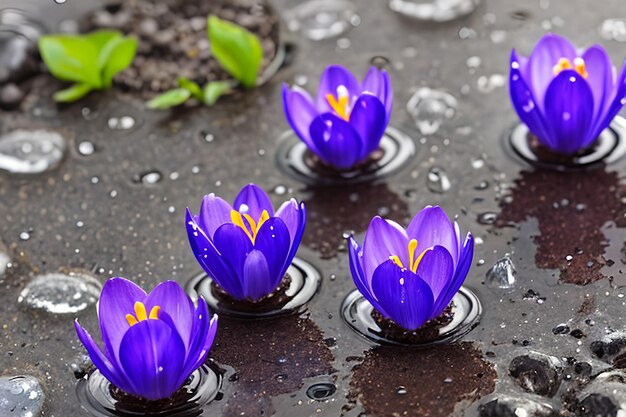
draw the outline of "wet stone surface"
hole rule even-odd
[[[612,413],[626,402],[622,345],[599,356],[596,343],[626,330],[623,178],[626,162],[622,159],[598,169],[561,173],[534,169],[507,154],[501,140],[517,122],[505,84],[512,47],[525,55],[546,30],[564,34],[581,46],[602,42],[617,65],[623,59],[622,0],[603,0],[601,14],[597,3],[581,0],[521,3],[513,0],[482,2],[473,13],[442,24],[415,21],[392,11],[387,0],[350,1],[349,27],[335,36],[313,41],[302,25],[292,33],[297,47],[293,60],[260,88],[226,97],[212,108],[183,108],[170,112],[146,111],[143,94],[152,90],[153,75],[128,74],[109,92],[94,92],[76,104],[54,105],[50,95],[63,86],[45,73],[11,81],[24,95],[19,105],[10,104],[17,91],[0,80],[0,132],[43,130],[61,132],[66,145],[62,156],[34,175],[0,170],[0,239],[9,261],[0,277],[0,373],[4,376],[28,374],[42,382],[47,416],[88,416],[76,399],[76,376],[83,377],[90,367],[71,325],[76,316],[86,328],[97,329],[96,305],[68,314],[53,314],[18,303],[19,296],[35,276],[77,269],[88,271],[101,284],[110,276],[125,276],[149,290],[167,278],[185,284],[201,271],[190,250],[184,228],[184,208],[198,206],[202,195],[213,192],[231,201],[241,187],[252,180],[269,192],[275,207],[290,197],[306,202],[308,222],[299,254],[320,270],[323,283],[302,314],[267,321],[221,320],[213,359],[225,371],[221,395],[201,409],[207,417],[238,415],[328,416],[425,415],[586,417]],[[465,284],[480,299],[484,310],[478,325],[458,343],[419,350],[379,346],[352,331],[339,314],[343,299],[353,291],[344,236],[353,233],[360,242],[370,219],[377,213],[406,225],[413,214],[427,204],[439,204],[476,238],[475,261]],[[275,163],[280,138],[289,128],[282,114],[281,84],[290,83],[314,91],[325,65],[339,63],[362,75],[372,63],[388,69],[394,88],[394,109],[390,124],[407,135],[415,146],[415,155],[396,172],[373,183],[330,188],[308,186],[281,171]],[[558,358],[562,362],[561,383],[552,397],[530,393],[508,371],[515,358],[537,354]],[[84,2],[68,1],[62,5],[32,0],[7,0],[12,8],[34,5],[51,29],[58,30],[58,14],[84,22],[86,17],[73,15]],[[412,96],[422,89],[446,92],[455,99],[427,97],[407,108]],[[271,4],[280,15],[304,3],[296,0],[274,0]],[[252,25],[275,25],[274,17],[260,23],[261,15],[238,16]],[[336,15],[318,13],[313,22],[328,28]],[[164,71],[156,91],[175,81],[170,70]],[[170,65],[181,69],[194,59],[180,56]],[[133,31],[154,29],[152,22],[131,27]],[[198,80],[224,75],[209,69]],[[503,268],[487,280],[489,270],[499,263]],[[170,47],[185,49],[184,43],[170,42]],[[317,383],[325,389],[306,394]],[[554,388],[548,383],[543,391],[552,394]],[[507,267],[509,258],[517,274]]]

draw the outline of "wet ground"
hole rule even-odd
[[[291,196],[308,203],[308,229],[298,256],[315,265],[323,275],[322,287],[303,314],[259,323],[223,320],[212,357],[225,371],[221,394],[203,409],[203,415],[396,416],[509,416],[518,415],[613,416],[626,407],[624,320],[626,286],[623,175],[626,159],[588,172],[540,173],[507,154],[501,142],[518,119],[509,103],[506,82],[511,47],[526,55],[545,31],[556,31],[583,45],[602,42],[617,65],[625,56],[626,23],[612,20],[622,12],[621,1],[486,1],[467,17],[446,23],[419,22],[397,15],[381,0],[358,0],[352,13],[341,12],[347,24],[331,26],[346,31],[326,40],[303,20],[284,24],[294,30],[295,54],[290,64],[259,89],[222,99],[214,108],[187,108],[173,112],[148,112],[139,98],[116,90],[93,94],[79,103],[56,107],[49,96],[62,85],[44,75],[29,81],[30,93],[15,111],[0,112],[0,133],[37,129],[57,132],[66,142],[59,158],[52,138],[40,149],[22,148],[17,158],[0,160],[17,171],[42,170],[38,175],[0,172],[0,335],[0,377],[31,376],[25,380],[0,379],[0,395],[17,405],[7,415],[25,416],[42,408],[45,416],[88,415],[76,400],[76,381],[90,369],[72,326],[75,316],[90,330],[97,326],[92,294],[109,276],[125,276],[149,289],[166,278],[185,284],[200,271],[188,246],[184,223],[185,206],[196,210],[203,195],[212,192],[231,200],[241,187],[252,180],[269,191],[276,205]],[[378,213],[404,223],[425,204],[439,204],[477,237],[475,264],[465,284],[482,300],[481,323],[456,344],[422,350],[377,346],[353,332],[339,314],[342,301],[353,289],[342,233],[354,231],[361,239],[369,218]],[[391,124],[416,142],[416,156],[399,172],[371,186],[364,185],[320,190],[293,180],[277,167],[274,156],[288,126],[282,113],[281,83],[296,83],[313,91],[326,64],[338,63],[364,74],[372,61],[389,69],[396,94]],[[60,6],[50,2],[45,26],[49,30],[85,4],[69,0]],[[51,288],[41,289],[36,277],[61,272],[65,278]],[[286,16],[300,2],[279,0],[271,4]],[[14,3],[39,14],[35,2]],[[405,106],[417,90],[410,110]],[[328,22],[328,15],[314,21]]]

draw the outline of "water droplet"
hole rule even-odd
[[[112,130],[127,130],[131,129],[135,126],[136,122],[134,118],[130,116],[122,116],[120,117],[112,117],[108,119],[108,127]]]
[[[442,194],[449,190],[451,188],[451,184],[446,172],[443,168],[435,166],[431,168],[428,172],[427,177],[427,186],[430,191],[435,193]]]
[[[474,69],[478,68],[481,64],[482,61],[480,57],[478,56],[471,56],[466,60],[466,64],[469,69]]]
[[[11,173],[22,174],[37,174],[51,169],[57,166],[64,156],[66,145],[64,137],[58,132],[43,130],[20,130],[12,131],[0,136],[0,170],[5,170]]]
[[[552,331],[555,335],[559,335],[568,334],[570,331],[570,329],[568,325],[564,323],[563,323],[554,327]]]
[[[283,185],[279,185],[274,188],[274,193],[277,195],[282,195],[286,194],[288,188]]]
[[[402,386],[399,386],[396,390],[396,394],[399,395],[406,395],[408,391],[407,391],[406,387]]]
[[[478,223],[485,225],[490,225],[494,224],[497,218],[497,213],[493,212],[486,212],[479,214],[477,218]]]
[[[207,142],[205,143],[210,143],[214,141],[215,140],[215,136],[211,133],[206,131],[202,131],[201,130],[200,135],[203,141]]]
[[[0,252],[0,282],[1,282],[7,269],[10,265],[11,261],[8,255],[2,252]]]
[[[78,147],[78,151],[81,155],[86,156],[92,155],[95,151],[95,147],[94,144],[88,141],[84,141],[79,143]]]
[[[506,31],[500,30],[495,30],[490,33],[490,37],[491,41],[495,44],[499,44],[504,42],[506,39],[507,34]]]
[[[360,18],[356,13],[356,7],[353,3],[343,0],[312,0],[301,4],[285,12],[288,28],[293,31],[300,31],[308,38],[315,41],[336,37],[348,31],[351,27],[360,24]]]
[[[42,410],[45,399],[45,395],[41,387],[39,380],[32,376],[4,376],[0,378],[0,398],[3,398],[0,402],[0,415],[4,416],[27,417],[41,416]]]
[[[615,19],[611,18],[603,21],[599,30],[600,36],[608,40],[612,40],[620,42],[626,42],[626,19]]]
[[[25,231],[23,232],[21,232],[19,236],[20,240],[25,241],[29,240],[30,238],[30,233]]]
[[[391,63],[391,61],[386,57],[384,56],[379,55],[372,57],[370,60],[370,64],[380,70],[384,69],[388,69]]]
[[[162,173],[156,170],[151,170],[141,174],[137,177],[135,178],[134,182],[141,183],[145,185],[153,185],[161,181],[162,177]]]
[[[474,186],[474,189],[479,191],[486,190],[489,186],[489,182],[485,180],[482,180],[478,185]]]
[[[66,3],[66,0],[55,0],[53,1],[57,4],[62,4]]]
[[[289,376],[282,374],[278,374],[280,375],[276,375],[275,378],[276,381],[281,383],[285,381],[288,377]]]
[[[99,297],[102,287],[98,280],[90,276],[83,273],[74,273],[70,274],[56,273],[50,273],[36,276],[22,291],[17,301],[31,308],[46,311],[50,313],[62,314],[75,313],[83,310],[89,306],[96,303]]]
[[[339,38],[337,41],[337,47],[340,49],[347,49],[351,46],[351,42],[350,39],[346,38]]]
[[[420,87],[407,102],[407,110],[414,120],[417,127],[423,135],[431,135],[438,131],[444,120],[450,119],[455,115],[458,102],[456,98],[446,91],[434,89],[427,87]]]
[[[515,286],[517,277],[517,271],[512,261],[508,256],[497,261],[486,273],[486,284],[494,288],[507,289],[513,288]]]
[[[479,0],[390,0],[389,5],[390,9],[400,14],[413,18],[421,20],[440,22],[446,22],[469,14],[475,10],[479,3]]]
[[[334,395],[337,389],[335,385],[331,383],[317,383],[312,385],[307,389],[306,393],[309,398],[319,401],[323,401],[329,398]]]
[[[497,88],[502,87],[506,85],[506,79],[503,75],[499,74],[495,74],[488,76],[483,76],[479,77],[477,81],[477,86],[479,92],[487,94],[491,92]]]

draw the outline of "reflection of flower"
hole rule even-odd
[[[104,285],[99,304],[99,317],[104,353],[76,320],[75,327],[79,338],[87,350],[95,366],[110,382],[127,393],[151,400],[156,400],[170,397],[183,385],[191,373],[197,369],[205,362],[217,330],[217,316],[210,317],[205,301],[200,297],[197,309],[181,287],[174,281],[161,282],[148,296],[140,287],[123,278],[112,278]]]
[[[614,67],[602,46],[594,45],[580,54],[567,39],[553,34],[547,34],[537,44],[529,57],[518,56],[514,49],[512,53],[510,73],[510,94],[513,105],[520,118],[545,146],[556,152],[567,154],[573,154],[591,145],[611,122],[626,102],[626,67],[622,69],[621,73],[616,80]]]
[[[472,262],[474,245],[472,236],[469,232],[463,244],[459,227],[456,222],[452,224],[443,210],[439,207],[427,206],[414,217],[406,230],[396,223],[377,216],[373,218],[366,233],[362,249],[353,237],[349,237],[350,264],[354,282],[361,293],[380,313],[410,331],[417,329],[427,321],[437,317],[444,311],[465,280]]]
[[[290,89],[287,85],[283,85],[283,98],[285,114],[289,123],[295,132],[311,151],[317,155],[323,162],[339,169],[348,169],[367,158],[378,146],[388,124],[392,109],[393,93],[387,72],[372,67],[361,84],[347,69],[337,65],[327,67],[322,76],[316,101],[305,91],[297,87]]]
[[[256,301],[269,294],[277,288],[296,254],[304,230],[306,214],[304,204],[298,203],[295,199],[285,202],[275,214],[270,199],[264,191],[254,184],[249,184],[241,190],[234,202],[233,207],[224,200],[212,194],[205,196],[198,215],[193,215],[187,208],[187,229],[189,241],[197,260],[207,273],[227,292],[235,299]]]

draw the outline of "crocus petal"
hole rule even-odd
[[[243,298],[241,285],[229,263],[224,260],[212,241],[208,237],[205,233],[194,221],[189,209],[187,209],[186,224],[188,239],[192,250],[198,262],[209,276],[216,280],[225,291],[235,298]]]
[[[348,248],[349,252],[350,268],[354,283],[359,291],[364,297],[373,307],[387,317],[384,307],[379,304],[371,290],[370,283],[365,274],[362,266],[363,252],[357,241],[351,236],[348,239]]]
[[[197,217],[197,223],[205,232],[210,238],[212,238],[216,230],[223,224],[231,222],[231,214],[232,208],[229,203],[211,193],[211,194],[204,196],[199,213]]]
[[[126,380],[126,378],[122,370],[113,365],[109,360],[102,352],[90,334],[75,320],[74,324],[77,335],[82,344],[84,345],[93,363],[103,376],[114,385],[121,389],[126,391],[132,388]]]
[[[406,268],[409,264],[408,251],[408,238],[406,233],[402,227],[393,221],[383,219],[379,216],[375,216],[371,221],[369,225],[364,239],[363,252],[363,267],[365,274],[371,285],[371,280],[374,272],[380,264],[388,260],[390,256],[398,256]]]
[[[446,248],[438,245],[426,252],[420,262],[417,269],[416,274],[430,286],[434,299],[438,301],[438,298],[441,293],[450,283],[454,275],[454,263],[452,257]]]
[[[233,208],[239,212],[248,214],[256,221],[260,218],[263,211],[266,210],[271,218],[274,214],[273,207],[271,201],[266,193],[260,187],[255,184],[248,184],[241,190],[234,201]]]
[[[234,272],[237,277],[242,277],[244,264],[246,257],[253,247],[250,239],[241,227],[230,223],[222,226],[215,232],[214,241],[216,247],[222,255],[222,259],[226,260]],[[218,277],[214,277],[221,286],[222,280]]]
[[[381,139],[387,126],[387,121],[384,106],[378,98],[370,94],[364,94],[357,99],[354,105],[349,122],[361,138],[362,144],[361,155],[360,159],[362,159],[378,148]]]
[[[418,243],[417,252],[420,253],[426,249],[439,245],[447,249],[452,258],[455,266],[457,264],[459,249],[457,239],[457,234],[453,225],[450,221],[446,213],[438,206],[427,206],[416,214],[407,228],[407,234],[410,239],[416,239]]]
[[[198,307],[195,316],[193,343],[188,350],[183,373],[188,376],[205,362],[211,347],[214,341],[217,330],[218,315],[210,316],[207,305],[204,299],[201,296],[198,300]]]
[[[174,281],[165,281],[156,286],[153,291],[149,294],[144,303],[149,313],[155,305],[160,307],[160,313],[165,312],[171,318],[175,325],[177,331],[181,337],[187,350],[193,341],[193,337],[192,330],[194,321],[195,309],[193,303],[179,284]]]
[[[326,113],[315,118],[311,125],[310,130],[311,137],[318,151],[318,156],[325,162],[339,169],[347,169],[355,165],[361,158],[363,148],[361,139],[359,135],[349,123],[331,113]]]
[[[275,216],[281,219],[284,223],[289,231],[289,234],[292,241],[294,240],[298,232],[300,225],[300,212],[299,214],[300,207],[297,201],[293,198],[288,201],[284,202],[276,212]]]
[[[174,328],[167,324],[162,318],[158,320],[147,320],[137,323],[128,330],[122,340],[120,348],[120,359],[128,377],[133,383],[135,391],[131,393],[150,400],[156,400],[169,397],[181,387],[179,381],[186,353],[184,343]],[[167,314],[161,313],[162,317]]]
[[[441,291],[435,302],[432,315],[433,318],[439,316],[445,309],[461,287],[466,278],[472,264],[474,252],[474,240],[472,234],[468,233],[460,255],[459,262],[454,273],[453,279],[449,281],[447,286]]]
[[[532,90],[537,101],[540,106],[544,104],[544,97],[551,82],[554,77],[553,68],[561,58],[566,58],[572,62],[578,56],[575,47],[566,39],[558,35],[552,34],[545,34],[536,45],[529,58],[527,67],[526,82]]]
[[[303,202],[298,204],[293,198],[291,201],[284,203],[280,210],[276,214],[277,217],[281,218],[289,230],[291,240],[289,253],[280,275],[284,276],[296,254],[302,239],[306,224],[306,208]]]
[[[315,145],[311,139],[310,134],[310,126],[314,118],[319,115],[312,98],[307,92],[296,86],[291,89],[285,84],[283,86],[283,102],[284,110],[287,120],[291,127],[297,135],[313,152],[317,153]]]
[[[592,131],[594,108],[592,91],[583,77],[573,70],[564,70],[557,75],[549,86],[545,98],[545,110],[546,120],[550,121],[549,128],[552,134],[553,141],[549,144],[553,150],[565,154],[571,154],[581,149],[587,137]]]
[[[261,227],[255,240],[254,249],[259,251],[263,254],[266,261],[269,275],[269,281],[268,286],[275,290],[283,277],[280,273],[285,270],[284,266],[287,262],[291,263],[291,259],[287,259],[289,254],[290,246],[290,237],[288,228],[280,218],[274,217],[266,221]]]
[[[511,101],[521,121],[538,137],[546,144],[551,143],[551,138],[544,119],[540,106],[537,102],[535,97],[524,78],[520,58],[513,49],[511,56],[509,87]]]
[[[147,296],[144,290],[129,280],[122,278],[112,278],[107,281],[102,290],[98,307],[98,313],[100,324],[102,337],[108,357],[116,364],[119,363],[119,351],[121,340],[130,327],[125,315],[134,313],[134,306],[137,301],[143,302]]]
[[[384,307],[388,317],[404,328],[411,331],[417,329],[429,319],[433,303],[433,294],[425,281],[407,269],[398,267],[393,261],[389,260],[379,266],[374,272],[371,285],[373,292],[380,304]]]
[[[613,90],[614,76],[614,68],[609,57],[604,49],[598,45],[594,45],[586,50],[582,56],[585,62],[588,75],[586,80],[590,87],[593,94],[594,110],[594,123],[598,122],[604,114],[606,109],[610,103],[608,99]],[[592,140],[597,138],[593,136]]]
[[[360,84],[353,74],[346,69],[338,65],[332,65],[327,67],[321,77],[318,92],[316,106],[320,113],[333,112],[333,111],[326,98],[327,94],[332,94],[336,99],[337,95],[337,89],[339,86],[343,86],[347,89],[352,102],[353,97],[360,95],[361,91]]]
[[[386,116],[385,119],[386,120],[385,124],[388,124],[391,115],[393,102],[393,92],[390,79],[386,70],[380,70],[371,66],[363,81],[362,86],[363,91],[373,94],[381,101],[385,109]]]
[[[250,252],[246,258],[243,272],[242,281],[243,292],[248,299],[255,301],[270,293],[276,288],[271,281],[268,264],[262,252],[255,249]]]
[[[626,61],[625,61],[614,88],[615,92],[610,101],[608,107],[602,117],[596,125],[593,134],[591,135],[594,139],[598,137],[603,130],[607,128],[622,108],[626,103]]]

